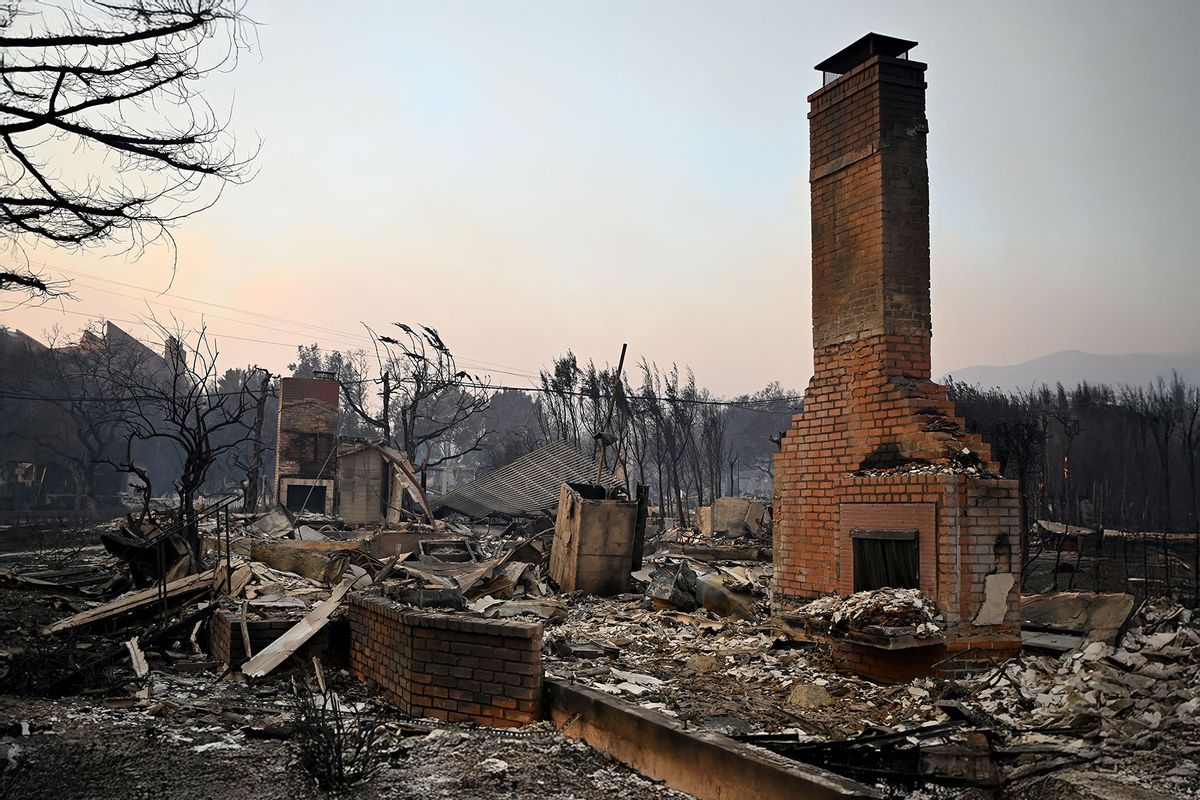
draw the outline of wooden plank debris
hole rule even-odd
[[[286,660],[326,625],[333,614],[340,606],[346,594],[359,579],[345,578],[333,591],[330,597],[316,606],[313,610],[282,635],[257,654],[242,665],[242,671],[247,677],[258,678],[267,675]]]
[[[243,651],[248,658],[253,656],[251,644],[251,638],[249,632],[247,618],[247,601],[243,600],[240,605],[239,623],[243,647]]]
[[[124,614],[151,607],[161,599],[163,587],[155,586],[119,597],[109,602],[59,621],[43,629],[43,634],[47,635],[70,629],[111,619]],[[178,600],[210,589],[216,570],[209,570],[166,583],[165,594],[167,600]]]
[[[139,636],[134,636],[132,639],[125,643],[130,655],[132,666],[136,676],[139,678],[145,677],[149,672],[149,667],[144,654],[139,645],[138,640]]]
[[[125,642],[79,668],[59,678],[46,689],[46,694],[50,696],[58,696],[75,688],[84,675],[116,662],[122,655],[130,652]],[[163,645],[190,627],[203,621],[213,614],[218,607],[218,603],[210,602],[182,619],[146,636],[143,641],[139,636],[139,650],[141,640],[150,646]]]
[[[423,490],[412,466],[405,454],[393,448],[375,443],[370,444],[397,468],[398,475],[406,485],[407,492],[421,507],[429,524],[436,527],[437,523]]]

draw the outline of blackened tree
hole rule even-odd
[[[134,374],[110,376],[125,414],[123,421],[130,439],[142,441],[163,440],[174,444],[182,463],[174,486],[179,498],[179,520],[195,559],[200,557],[200,544],[196,513],[196,502],[212,466],[252,436],[257,398],[250,381],[241,381],[237,389],[222,391],[218,386],[220,375],[217,368],[218,349],[203,327],[191,332],[154,322],[164,347],[164,365],[158,370],[142,370]],[[258,367],[250,367],[247,374],[258,373]]]
[[[342,396],[351,410],[370,428],[407,455],[411,462],[426,468],[453,461],[482,449],[486,433],[485,426],[470,424],[486,409],[490,393],[486,380],[459,369],[454,356],[435,329],[420,325],[414,327],[396,321],[397,335],[382,335],[367,327],[373,340],[378,404],[369,406],[358,385],[343,383]]]

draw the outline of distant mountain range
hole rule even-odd
[[[957,382],[1004,389],[1025,389],[1045,383],[1053,387],[1059,381],[1068,388],[1082,382],[1111,384],[1147,385],[1161,377],[1169,381],[1174,370],[1184,380],[1192,385],[1200,384],[1200,353],[1140,353],[1116,355],[1104,355],[1072,350],[1053,353],[1019,364],[1003,366],[972,366],[952,371],[947,375]]]

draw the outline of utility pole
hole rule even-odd
[[[599,434],[601,444],[596,483],[601,483],[606,462],[606,451],[610,435],[609,431],[614,411],[616,395],[620,385],[627,348],[627,343],[623,343],[617,368],[614,374],[612,388],[608,402],[605,424]]]

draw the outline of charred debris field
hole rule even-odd
[[[1092,612],[1093,630],[1079,629],[1080,594],[1059,594],[1076,616],[1075,632],[1042,633],[1062,640],[957,676],[874,681],[845,668],[835,642],[882,635],[937,639],[945,620],[919,590],[879,590],[812,601],[784,615],[769,612],[770,566],[756,550],[770,543],[747,527],[737,534],[670,531],[647,542],[645,562],[620,593],[607,597],[555,591],[549,573],[554,531],[528,535],[509,526],[405,526],[398,534],[427,543],[412,553],[380,559],[369,554],[373,536],[357,538],[315,519],[290,523],[279,515],[231,517],[229,536],[216,524],[207,525],[212,568],[139,590],[137,559],[112,556],[112,533],[132,534],[127,520],[55,534],[52,545],[11,551],[0,556],[4,693],[0,705],[5,797],[235,797],[562,797],[687,797],[643,765],[623,763],[540,700],[526,718],[489,717],[476,674],[453,670],[483,643],[505,659],[521,626],[537,628],[536,662],[545,679],[597,691],[622,706],[659,716],[682,729],[852,780],[869,797],[1142,797],[1200,795],[1199,630],[1190,611],[1167,599]],[[446,665],[408,663],[410,686],[374,679],[355,657],[358,608],[393,608],[415,644],[429,631],[452,636],[443,618],[477,622],[480,633],[442,640]],[[322,627],[299,644],[293,634],[334,598],[336,606]],[[417,707],[416,695],[442,685],[453,704]],[[472,669],[493,683],[502,679],[496,659],[484,657]],[[339,750],[342,770],[312,764],[321,747]],[[279,640],[289,644],[275,667],[253,662]],[[500,682],[490,700],[503,712],[516,688]],[[167,530],[145,522],[140,535]],[[497,624],[504,638],[486,640]]]

